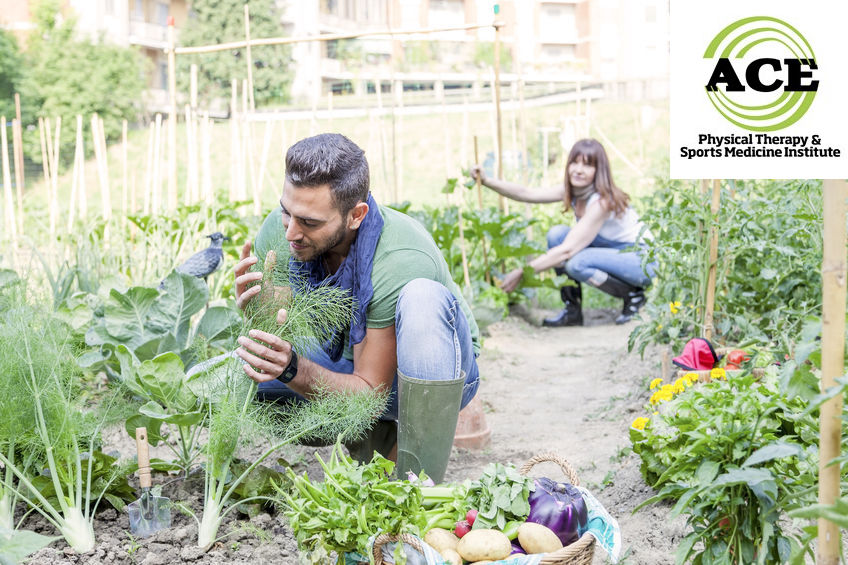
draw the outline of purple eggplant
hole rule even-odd
[[[529,494],[530,511],[527,520],[546,526],[554,532],[565,547],[577,540],[586,527],[588,520],[588,514],[585,502],[578,489],[568,483],[557,482],[547,478],[536,478],[535,483],[535,490]]]
[[[521,554],[525,554],[526,556],[526,551],[521,547],[520,543],[516,540],[511,542],[512,549],[510,555]]]

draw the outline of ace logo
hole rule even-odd
[[[750,179],[848,178],[848,112],[844,111],[848,80],[844,65],[848,59],[848,36],[843,29],[848,17],[848,2],[777,0],[712,0],[708,3],[695,3],[685,0],[670,0],[670,144],[669,149],[670,177],[677,179],[708,179],[723,178]]]
[[[704,58],[717,60],[706,87],[707,95],[718,112],[733,124],[750,131],[775,131],[788,127],[802,118],[812,103],[818,89],[819,81],[813,79],[817,66],[812,48],[800,32],[788,23],[777,18],[760,16],[740,19],[724,28],[707,47]],[[773,51],[785,51],[787,56],[781,59],[770,57],[754,58],[741,66],[741,78],[731,60],[745,62],[746,56],[753,47],[767,43],[775,44]],[[754,97],[761,98],[752,103]]]

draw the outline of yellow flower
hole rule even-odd
[[[659,415],[659,412],[658,411],[654,411],[653,414],[654,415]]]
[[[697,373],[691,372],[688,373],[684,374],[685,375],[681,378],[685,378],[688,382],[689,380],[690,385],[693,384],[699,380]]]
[[[649,418],[645,417],[637,417],[630,426],[638,430],[644,430],[645,426],[649,422]]]
[[[711,379],[721,379],[726,380],[726,372],[724,368],[715,368],[710,371],[710,375]]]
[[[672,314],[677,314],[681,305],[680,301],[669,302],[669,309],[671,313]]]
[[[651,381],[649,386],[649,390],[653,390],[654,389],[662,384],[663,380],[662,378],[656,378]]]

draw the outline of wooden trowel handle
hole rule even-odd
[[[141,488],[150,488],[152,483],[151,480],[151,473],[149,456],[148,435],[145,427],[140,427],[136,429],[136,438],[138,461],[138,469],[139,483]]]

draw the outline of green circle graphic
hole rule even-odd
[[[704,59],[731,58],[742,59],[750,49],[760,44],[775,43],[778,48],[784,49],[793,57],[803,61],[815,61],[815,56],[812,47],[806,39],[795,27],[780,19],[768,16],[753,16],[733,22],[720,31],[710,43],[704,54]],[[800,120],[810,107],[816,95],[816,90],[799,92],[775,91],[775,99],[756,105],[743,105],[732,97],[737,93],[718,90],[710,91],[705,88],[708,97],[713,106],[727,120],[737,126],[750,131],[761,132],[775,131],[786,128]]]

